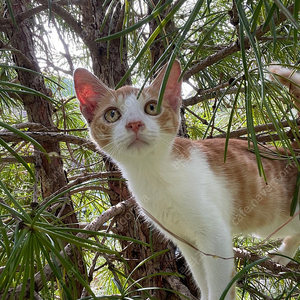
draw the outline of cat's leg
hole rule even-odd
[[[223,225],[222,229],[215,227],[216,231],[215,234],[211,233],[208,238],[202,239],[198,245],[194,245],[200,249],[197,251],[190,246],[182,243],[178,243],[179,247],[186,259],[190,268],[194,278],[198,285],[201,291],[201,300],[215,300],[219,299],[225,289],[235,273],[235,270],[232,246],[232,240],[230,230],[226,230],[226,225],[222,224]],[[225,300],[235,300],[235,286],[233,286],[227,294]]]
[[[300,244],[300,234],[296,235],[285,237],[280,247],[275,251],[271,251],[270,253],[272,257],[272,260],[276,262],[281,264],[286,265],[290,262],[290,259],[279,255],[276,255],[272,256],[272,255],[277,253],[282,254],[288,257],[293,258]]]
[[[234,256],[232,248],[232,241],[231,234],[228,232],[227,237],[218,235],[216,235],[214,240],[211,240],[207,247],[203,248],[206,253],[214,255],[215,256],[205,255],[204,254],[203,261],[206,273],[206,277],[208,286],[209,294],[209,300],[219,299],[222,294],[232,278],[235,274]],[[235,300],[235,285],[233,285],[226,295],[225,300]]]
[[[194,249],[190,246],[184,243],[180,242],[177,241],[178,246],[186,261],[189,267],[189,269],[192,273],[193,277],[197,284],[200,289],[201,295],[201,300],[207,300],[209,299],[208,292],[208,288],[205,269],[203,261],[203,257],[202,253]],[[185,272],[180,272],[183,273]]]
[[[233,251],[231,251],[229,256],[225,256],[222,258],[216,258],[205,256],[203,260],[206,272],[209,294],[209,300],[219,299],[222,294],[232,278],[234,277],[235,273],[235,268],[234,264]],[[225,299],[228,300],[235,300],[235,285],[233,285],[227,293]],[[220,253],[220,255],[225,255],[225,251]]]
[[[214,219],[214,223],[204,227],[203,224],[199,230],[201,232],[198,236],[198,240],[196,246],[202,254],[202,262],[205,272],[206,281],[208,290],[208,300],[215,300],[219,299],[233,277],[235,273],[234,256],[233,252],[231,231],[229,227],[222,217],[221,213],[217,214],[217,209]],[[235,288],[234,284],[225,297],[226,300],[235,300]],[[193,270],[194,273],[197,273]]]

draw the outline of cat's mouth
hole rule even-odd
[[[149,145],[149,143],[139,138],[136,138],[129,144],[128,149],[133,148],[137,148],[139,149],[146,146],[147,145]]]

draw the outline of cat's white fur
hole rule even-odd
[[[214,147],[211,141],[196,144],[189,140],[175,139],[177,128],[179,124],[180,88],[181,84],[177,82],[180,72],[180,63],[176,62],[171,72],[161,113],[156,117],[145,113],[146,102],[157,97],[164,70],[149,88],[145,90],[137,101],[137,90],[128,86],[119,92],[110,90],[84,69],[77,70],[74,77],[77,96],[81,103],[82,112],[90,124],[92,139],[117,163],[128,182],[129,187],[140,206],[157,221],[156,225],[159,230],[176,243],[184,256],[201,291],[201,300],[215,300],[219,298],[233,276],[235,271],[232,246],[232,233],[257,233],[266,237],[278,228],[289,219],[289,206],[295,184],[297,170],[292,168],[285,172],[289,177],[281,184],[276,177],[287,164],[281,162],[277,163],[265,161],[266,172],[272,188],[271,192],[267,191],[261,200],[253,202],[246,214],[246,206],[251,204],[251,199],[265,188],[265,181],[258,175],[255,155],[247,151],[247,142],[233,141],[229,143],[228,163],[223,164],[224,141],[216,140]],[[298,220],[294,220],[281,230],[280,235],[292,234],[291,241],[287,239],[280,250],[289,256],[293,255],[299,243],[300,225]],[[122,117],[112,124],[105,122],[104,117],[106,107],[112,106],[120,111]],[[233,287],[224,299],[229,300],[235,299]],[[233,219],[245,214],[241,219]]]

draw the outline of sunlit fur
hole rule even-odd
[[[292,96],[292,101],[297,108],[298,110],[298,115],[300,115],[300,74],[298,73],[294,70],[275,64],[271,64],[268,69],[271,74],[269,75],[270,79],[274,81],[278,81],[282,84],[288,87],[290,92]]]
[[[176,243],[185,257],[201,292],[201,300],[218,300],[234,273],[234,263],[232,245],[232,233],[254,233],[263,237],[268,236],[290,219],[290,204],[296,184],[297,167],[286,160],[275,160],[262,157],[267,183],[259,175],[255,154],[248,149],[248,142],[240,140],[230,140],[226,159],[224,163],[225,139],[212,139],[197,141],[175,137],[180,122],[179,111],[181,100],[180,94],[181,84],[178,80],[181,71],[179,63],[175,62],[172,68],[166,89],[161,112],[156,116],[145,114],[145,104],[152,100],[157,100],[165,69],[165,67],[151,85],[143,91],[137,100],[138,89],[127,86],[114,91],[106,87],[85,69],[76,70],[74,77],[76,93],[81,103],[82,112],[90,123],[90,132],[95,143],[117,163],[128,182],[129,187],[140,206],[157,221],[157,228]],[[285,255],[293,256],[299,244],[300,232],[299,220],[295,218],[278,232],[274,236],[287,237],[279,250]],[[108,108],[114,108],[120,110],[121,118],[114,123],[108,123],[103,116]],[[96,91],[90,98],[80,91],[90,89]],[[234,300],[234,287],[225,299]],[[287,259],[276,256],[277,262],[288,263]],[[266,156],[273,156],[271,151],[261,147]]]

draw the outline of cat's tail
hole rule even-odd
[[[276,64],[271,64],[268,69],[270,73],[269,78],[270,80],[278,82],[278,81],[289,88],[289,91],[292,96],[292,101],[295,107],[297,108],[298,112],[298,116],[300,116],[300,74],[295,72],[295,70],[284,67],[275,63]]]
[[[270,71],[269,78],[271,80],[277,82],[279,81],[282,84],[288,87],[291,95],[291,100],[294,106],[298,111],[298,117],[300,117],[300,73],[295,72],[295,70],[287,68],[275,63],[273,63],[268,67],[269,73]],[[293,149],[300,149],[300,147],[297,141],[293,141],[292,140],[291,145]]]

